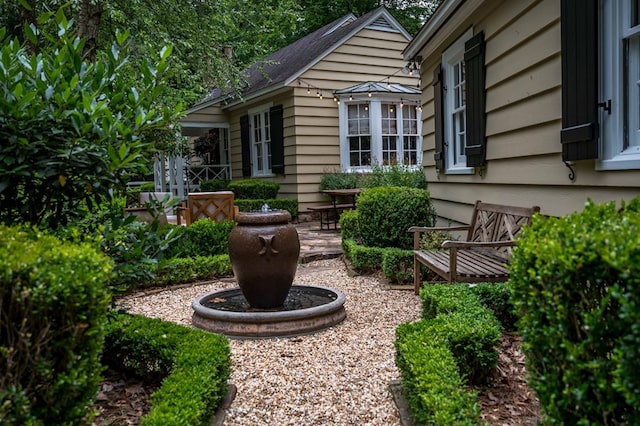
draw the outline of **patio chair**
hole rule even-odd
[[[183,205],[180,210],[183,211],[187,227],[197,220],[205,218],[218,222],[226,220],[234,220],[237,212],[237,208],[234,204],[234,193],[231,191],[219,191],[213,192],[189,193],[187,201]]]

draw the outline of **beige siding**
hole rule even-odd
[[[640,194],[640,171],[595,171],[595,161],[579,161],[574,167],[577,176],[574,183],[569,178],[569,169],[562,163],[560,138],[561,120],[560,6],[557,0],[524,1],[488,0],[466,2],[447,25],[439,30],[422,50],[423,117],[424,157],[425,171],[435,206],[443,221],[468,221],[472,204],[477,200],[517,205],[539,205],[545,214],[560,215],[582,209],[586,200],[590,198],[598,202],[631,198]],[[442,51],[471,25],[475,32],[484,31],[486,43],[487,137],[487,167],[473,175],[448,175],[436,173],[433,157],[435,147],[433,90],[431,83],[434,68],[441,60]]]
[[[386,81],[386,77],[395,74],[390,81],[415,86],[417,78],[403,75],[399,71],[405,65],[401,52],[406,47],[407,41],[401,34],[365,29],[347,41],[301,76],[302,81],[322,89],[324,99],[318,99],[314,89],[307,95],[307,85],[295,85],[295,125],[298,196],[301,211],[314,204],[327,202],[319,191],[320,180],[323,172],[340,170],[340,157],[338,111],[338,106],[333,100],[332,92],[366,81]]]

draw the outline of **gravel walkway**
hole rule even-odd
[[[233,372],[230,381],[237,386],[237,394],[226,414],[224,425],[400,425],[400,419],[389,389],[389,382],[400,377],[395,364],[395,351],[393,345],[397,324],[419,319],[420,303],[413,291],[389,290],[375,277],[349,277],[342,259],[330,259],[299,265],[294,283],[331,287],[345,293],[347,318],[335,327],[314,334],[294,337],[251,340],[230,339]],[[235,287],[235,281],[223,280],[204,285],[165,291],[156,294],[129,297],[121,300],[120,304],[130,311],[191,326],[191,302],[199,296],[221,289]]]

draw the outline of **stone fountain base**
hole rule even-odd
[[[192,323],[195,327],[233,337],[256,338],[292,336],[310,333],[324,329],[339,323],[347,316],[344,308],[345,296],[340,292],[329,288],[310,286],[301,286],[293,285],[282,308],[266,310],[251,308],[239,288],[224,290],[208,294],[197,299],[192,304],[194,311],[192,318]]]

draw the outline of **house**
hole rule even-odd
[[[380,7],[358,18],[349,14],[278,51],[248,69],[246,74],[247,86],[240,94],[230,94],[215,90],[198,104],[189,109],[182,121],[183,134],[192,138],[192,143],[213,147],[206,158],[191,158],[188,166],[174,162],[172,176],[182,176],[182,169],[187,170],[188,179],[176,178],[172,185],[186,185],[180,190],[187,192],[195,187],[200,179],[219,177],[228,179],[259,178],[272,180],[280,184],[279,196],[298,199],[301,213],[311,205],[326,201],[318,189],[323,172],[340,170],[357,171],[370,170],[373,164],[400,163],[417,166],[422,151],[420,90],[413,64],[403,60],[402,53],[411,37],[386,8]]]
[[[640,5],[636,0],[444,0],[403,52],[405,60],[419,64],[422,88],[423,165],[437,212],[443,221],[468,222],[474,200],[515,205],[539,205],[546,215],[562,215],[581,210],[589,197],[597,202],[628,200],[640,195]]]

